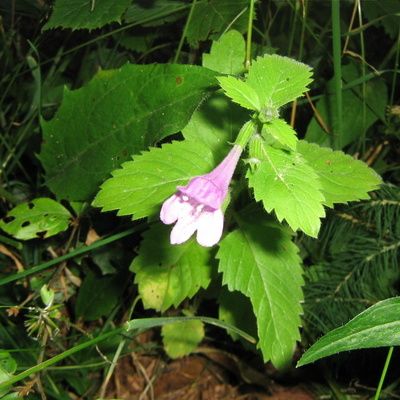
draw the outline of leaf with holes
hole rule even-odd
[[[301,264],[301,260],[298,254],[298,249],[291,240],[291,235],[276,223],[263,216],[262,212],[249,212],[238,217],[239,229],[230,233],[222,240],[217,256],[219,260],[219,270],[223,275],[223,283],[228,285],[229,291],[237,290],[250,298],[257,321],[257,327],[260,347],[265,361],[271,360],[277,368],[284,368],[291,360],[296,343],[300,338],[299,327],[301,322],[300,315],[302,311],[301,302],[303,298],[301,287],[303,283]]]
[[[44,30],[61,27],[74,29],[94,29],[99,28],[111,22],[120,22],[122,15],[128,7],[132,0],[56,0],[52,14],[49,20],[43,28]]]
[[[112,177],[103,184],[93,203],[97,207],[102,207],[102,211],[119,210],[118,215],[133,215],[134,220],[145,217],[157,212],[161,202],[174,193],[177,186],[184,185],[194,176],[209,172],[214,166],[213,155],[209,149],[200,143],[184,141],[164,145],[160,148],[153,148],[130,161],[123,164],[121,169],[115,170]]]
[[[243,36],[239,31],[231,30],[220,37],[218,40],[213,42],[210,53],[203,53],[203,66],[210,69],[218,72],[222,74],[231,74],[235,75],[239,74],[244,70],[245,50],[245,42]]]
[[[325,357],[345,351],[360,349],[380,347],[400,346],[400,322],[399,318],[400,308],[400,297],[394,297],[379,302],[359,314],[343,326],[335,329],[329,332],[315,343],[304,353],[297,366],[302,366],[308,364]]]
[[[344,203],[369,198],[368,192],[378,189],[382,181],[379,175],[373,169],[368,167],[365,163],[350,156],[340,151],[336,151],[303,141],[299,141],[297,148],[298,151],[315,171],[319,177],[322,186],[321,191],[325,198],[324,204],[331,207],[336,203]]]
[[[12,209],[0,222],[0,228],[17,239],[26,240],[36,238],[48,238],[66,230],[68,228],[71,215],[67,209],[55,201],[49,198],[37,198],[30,202],[21,204]]]
[[[286,220],[293,230],[300,229],[308,235],[317,238],[321,223],[320,219],[326,215],[323,207],[324,197],[322,193],[322,185],[316,172],[299,153],[288,152],[265,144],[262,149],[263,158],[255,169],[249,169],[247,173],[249,184],[254,190],[254,194],[257,201],[261,201],[268,212],[274,211],[279,221]]]
[[[63,102],[54,118],[48,122],[42,121],[44,141],[40,157],[46,173],[46,183],[58,198],[65,198],[69,200],[90,200],[100,185],[122,162],[168,135],[178,132],[187,124],[193,112],[205,97],[216,80],[213,72],[203,67],[184,65],[128,65],[119,69],[99,72],[89,84],[80,89],[72,91],[66,90]]]
[[[143,240],[139,249],[138,255],[133,261],[130,268],[135,274],[135,282],[139,288],[139,292],[145,308],[152,308],[163,312],[172,306],[177,307],[184,299],[193,297],[200,288],[207,288],[211,279],[211,267],[209,263],[209,249],[198,245],[193,239],[181,245],[171,246],[169,239],[170,227],[159,224],[154,224],[143,235]]]

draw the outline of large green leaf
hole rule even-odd
[[[161,202],[174,193],[177,186],[186,184],[194,176],[203,174],[210,171],[214,165],[212,153],[205,145],[191,141],[182,141],[164,145],[160,148],[154,148],[135,157],[133,161],[125,162],[120,169],[113,171],[113,176],[103,184],[93,203],[94,206],[102,207],[103,211],[119,210],[118,215],[128,215],[133,214],[134,219],[142,218],[155,213],[160,208]]]
[[[130,268],[135,274],[135,282],[139,288],[139,292],[145,308],[152,308],[163,312],[172,306],[176,307],[186,298],[190,298],[195,295],[200,288],[206,288],[211,281],[211,267],[209,263],[209,249],[199,246],[193,239],[181,245],[171,246],[169,239],[171,227],[157,224],[144,233],[142,242],[139,249],[138,255],[133,261]]]
[[[328,146],[336,148],[342,148],[361,137],[376,120],[380,119],[385,120],[385,110],[387,103],[387,89],[384,81],[380,79],[376,79],[366,82],[365,87],[365,98],[363,99],[362,85],[342,91],[342,109],[343,113],[342,126],[342,131],[339,137],[333,136],[333,132],[335,132],[338,122],[336,118],[337,114],[336,108],[337,102],[334,87],[335,83],[333,77],[327,84],[327,93],[322,96],[315,105],[320,118],[322,119],[329,130],[329,134],[322,128],[317,118],[313,118],[308,126],[305,139],[308,141],[317,143],[324,146]],[[359,79],[360,73],[354,64],[348,64],[342,68],[343,79],[347,83]],[[364,102],[365,104],[365,115],[364,112]]]
[[[244,70],[245,50],[245,42],[241,33],[234,30],[230,30],[217,40],[213,42],[210,53],[203,53],[203,66],[223,74],[231,74],[235,75],[240,73]]]
[[[335,203],[342,203],[369,198],[368,192],[377,189],[382,181],[379,175],[372,169],[368,167],[365,163],[339,151],[333,151],[328,148],[323,148],[315,144],[308,143],[305,141],[298,141],[297,150],[315,171],[319,177],[322,185],[321,191],[325,198],[324,204],[330,207]]]
[[[188,28],[186,38],[191,46],[197,46],[199,41],[207,40],[210,37],[214,39],[228,28],[236,29],[242,33],[246,30],[248,18],[248,0],[207,0],[199,2],[195,5],[194,11]]]
[[[320,218],[326,215],[323,207],[324,197],[321,192],[322,186],[318,176],[314,170],[299,153],[294,153],[264,145],[263,150],[264,159],[258,164],[257,168],[249,169],[247,175],[250,185],[254,190],[254,194],[257,201],[262,201],[265,209],[269,212],[274,210],[279,221],[285,219],[293,230],[300,229],[307,234],[313,237],[317,237],[320,227]]]
[[[239,219],[239,229],[232,232],[225,237],[221,243],[216,257],[220,260],[219,271],[223,273],[223,283],[228,285],[229,291],[238,290],[250,298],[257,320],[259,343],[265,361],[270,360],[276,367],[281,368],[285,366],[290,362],[295,346],[296,341],[300,339],[299,329],[300,323],[300,315],[302,311],[301,302],[303,298],[301,287],[303,283],[302,272],[298,250],[291,240],[290,234],[277,224],[256,213],[249,213]]]
[[[241,128],[248,118],[248,113],[242,108],[233,103],[225,96],[221,93],[216,93],[204,102],[194,113],[188,124],[182,131],[185,139],[199,143],[203,143],[211,150],[218,161],[223,159],[229,151],[231,146],[229,144],[234,142]]]
[[[198,66],[168,65],[126,65],[120,69],[100,72],[87,86],[75,91],[66,90],[62,105],[52,120],[42,122],[44,141],[40,158],[45,169],[47,185],[55,192],[58,197],[73,200],[90,200],[101,182],[107,177],[109,173],[134,154],[168,135],[179,131],[186,125],[197,106],[203,100],[214,81],[214,72]]]
[[[245,82],[255,90],[263,106],[278,108],[302,95],[307,89],[307,85],[312,81],[311,77],[312,73],[309,66],[290,58],[277,55],[266,55],[263,57],[259,57],[252,63]]]
[[[132,1],[130,0],[56,0],[53,12],[49,20],[45,25],[43,29],[49,29],[59,27],[77,29],[92,29],[99,28],[111,22],[120,22],[122,15]]]
[[[384,300],[377,303],[358,315],[346,324],[328,333],[321,338],[304,353],[297,366],[302,366],[310,363],[322,358],[344,351],[359,349],[389,346],[400,346],[400,297],[395,297]]]
[[[21,204],[12,209],[0,222],[0,228],[17,239],[26,240],[36,238],[47,238],[65,230],[68,228],[71,215],[67,209],[55,201],[49,198],[37,198],[30,202]]]

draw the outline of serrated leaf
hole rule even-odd
[[[299,331],[301,307],[300,303],[303,298],[301,287],[303,283],[301,265],[297,247],[292,243],[290,234],[284,231],[281,226],[264,218],[263,217],[242,217],[239,221],[240,229],[232,232],[225,237],[221,243],[217,256],[219,260],[219,271],[223,273],[223,283],[228,285],[229,291],[238,290],[250,298],[257,321],[259,344],[265,361],[271,360],[277,368],[283,368],[290,362],[295,346],[296,341],[300,339]]]
[[[44,141],[40,158],[46,172],[46,182],[50,188],[58,197],[73,200],[90,200],[109,173],[135,154],[168,135],[179,131],[186,125],[195,109],[205,96],[214,82],[214,72],[198,66],[178,65],[126,65],[119,69],[99,72],[87,86],[74,91],[66,90],[62,105],[52,120],[42,122]]]
[[[293,230],[300,229],[308,235],[317,238],[321,223],[320,219],[326,215],[323,207],[324,197],[321,192],[322,186],[318,176],[312,167],[308,165],[304,158],[298,153],[287,152],[264,144],[263,151],[264,159],[258,164],[257,168],[248,171],[247,176],[249,180],[249,184],[254,190],[254,194],[257,201],[262,201],[264,208],[269,212],[274,211],[279,221],[286,220]]]
[[[92,204],[97,207],[102,207],[102,211],[119,210],[117,215],[128,215],[133,214],[133,219],[139,219],[155,213],[159,210],[161,202],[174,193],[177,186],[186,184],[194,176],[210,172],[214,166],[213,155],[210,150],[201,143],[182,141],[164,145],[160,148],[154,148],[135,157],[133,161],[125,162],[121,168],[112,172],[113,176],[102,184],[101,189]]]
[[[137,256],[133,261],[130,268],[135,274],[135,282],[139,288],[139,292],[145,308],[152,308],[163,312],[172,306],[177,307],[184,299],[193,297],[200,288],[207,288],[211,279],[211,268],[209,264],[209,249],[198,245],[195,241],[191,240],[181,245],[171,246],[169,238],[171,228],[160,224],[156,224],[143,234],[143,239]]]
[[[186,38],[191,46],[196,47],[199,41],[203,41],[209,38],[214,39],[228,28],[235,29],[241,32],[246,30],[248,18],[248,0],[208,0],[196,3],[193,12],[191,20],[186,33]]]
[[[244,70],[245,50],[245,42],[241,33],[234,30],[230,30],[219,38],[218,40],[213,42],[210,53],[204,53],[202,63],[204,67],[205,67],[223,74],[230,74],[235,75],[239,74]]]
[[[342,131],[339,138],[332,133],[337,131],[338,122],[337,119],[337,104],[334,86],[335,84],[333,77],[327,84],[327,93],[322,96],[316,103],[316,109],[319,115],[330,132],[328,133],[322,128],[317,118],[313,118],[308,125],[305,139],[310,142],[314,142],[324,146],[329,146],[335,148],[343,148],[358,139],[367,131],[369,127],[379,119],[385,120],[385,112],[388,101],[387,87],[382,79],[375,79],[365,83],[365,98],[362,89],[362,85],[348,89],[342,91],[342,110],[343,114],[342,123]],[[353,64],[349,64],[342,67],[342,73],[344,81],[348,83],[359,79],[361,73],[358,67]],[[363,109],[365,103],[365,116]]]
[[[198,345],[204,338],[204,324],[199,320],[187,320],[189,321],[178,322],[171,324],[163,325],[161,331],[165,351],[170,358],[177,358],[185,356],[189,354],[196,349]]]
[[[287,103],[296,99],[308,90],[307,85],[312,81],[311,77],[312,73],[310,67],[293,59],[273,54],[275,55],[266,55],[263,57],[258,57],[252,64],[247,75],[246,83],[254,89],[258,95],[262,106],[278,108]]]
[[[246,108],[252,110],[260,110],[261,104],[256,90],[255,90],[245,82],[231,76],[226,77],[217,77],[221,87],[225,92],[233,101]]]
[[[94,273],[89,271],[82,284],[79,290],[75,306],[75,311],[76,315],[86,321],[92,321],[104,316],[108,316],[112,310],[119,302],[126,285],[126,273],[121,273],[113,275],[103,276],[99,276]]]
[[[76,29],[92,29],[99,28],[111,22],[120,22],[123,14],[131,2],[131,0],[56,0],[52,14],[49,20],[43,28],[45,30],[58,27]]]
[[[325,198],[324,204],[331,208],[334,203],[343,203],[370,198],[367,192],[378,189],[382,181],[380,177],[373,169],[368,167],[365,163],[350,156],[340,151],[336,151],[303,141],[298,141],[297,150],[315,171],[319,177],[322,186],[321,191]]]
[[[12,209],[0,222],[0,228],[17,239],[26,240],[36,238],[47,238],[66,230],[68,228],[71,215],[67,209],[57,202],[49,198],[37,198],[30,202],[21,204]]]
[[[262,125],[262,134],[267,141],[268,139],[268,135],[272,136],[277,142],[291,150],[296,150],[296,146],[298,141],[296,133],[294,129],[282,119],[275,119]]]
[[[230,101],[226,96],[221,93],[215,93],[194,112],[188,124],[182,131],[185,139],[203,143],[211,150],[218,161],[223,159],[230,149],[229,143],[233,143],[239,131],[248,118],[248,113],[242,108]]]
[[[361,313],[344,325],[329,332],[321,338],[306,351],[298,362],[298,367],[308,364],[322,358],[345,351],[368,348],[396,346],[400,346],[400,322],[399,318],[400,308],[400,297],[394,297],[379,302]]]

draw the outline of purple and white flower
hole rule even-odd
[[[200,245],[207,247],[215,245],[220,239],[222,234],[224,217],[221,207],[228,193],[229,185],[242,151],[242,147],[238,145],[234,146],[222,162],[212,171],[208,174],[192,178],[186,186],[181,186],[177,187],[177,192],[163,203],[160,214],[161,221],[166,224],[171,224],[176,223],[171,232],[170,239],[171,244],[180,244],[186,241],[197,231],[197,240]]]

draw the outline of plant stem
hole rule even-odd
[[[76,249],[64,255],[49,261],[23,271],[18,273],[12,274],[1,279],[0,280],[0,286],[26,277],[35,274],[63,261],[73,258],[79,255],[87,253],[93,250],[132,234],[139,232],[147,225],[143,223],[132,228],[128,229],[124,231],[97,241],[92,244],[91,245]]]
[[[251,54],[252,34],[253,24],[254,4],[254,0],[250,0],[249,13],[248,25],[247,34],[246,47],[246,51],[245,68],[248,70],[251,64]]]
[[[379,399],[382,388],[387,372],[391,359],[394,347],[393,346],[389,348],[389,350],[386,359],[381,375],[377,390],[376,391],[375,395],[374,400],[378,400]]]
[[[333,143],[331,143],[332,147],[341,148],[341,139],[343,123],[342,104],[342,82],[341,59],[341,40],[340,17],[340,0],[331,0],[332,25],[333,43],[333,53],[334,75],[334,80],[336,103],[336,120],[337,122],[332,137]]]
[[[400,43],[400,26],[399,28],[397,40],[397,46],[395,56],[395,63],[393,72],[392,85],[391,93],[390,98],[390,106],[393,106],[394,102],[395,88],[396,90],[397,75],[399,71],[399,63]]]
[[[239,132],[234,144],[237,145],[242,146],[240,147],[245,148],[250,139],[257,130],[257,126],[253,120],[249,120],[251,121],[246,122],[243,126]]]
[[[184,28],[184,29],[181,36],[177,51],[174,58],[174,63],[177,63],[186,37],[187,32],[193,13],[197,0],[193,0],[192,3]]]
[[[73,354],[93,345],[103,341],[111,337],[121,333],[125,329],[121,327],[108,332],[98,336],[85,342],[75,346],[57,355],[30,368],[14,376],[7,380],[0,383],[0,389],[8,388],[13,384],[41,371],[54,364]]]

